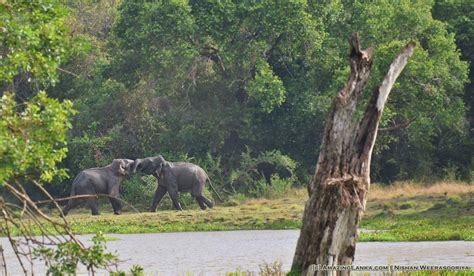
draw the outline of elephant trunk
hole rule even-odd
[[[132,173],[136,173],[137,168],[138,166],[141,162],[141,160],[140,159],[136,159],[131,165],[131,169]]]

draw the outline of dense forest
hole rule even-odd
[[[266,170],[279,174],[272,179],[279,185],[306,185],[314,172],[326,114],[337,91],[344,85],[349,69],[347,61],[347,41],[351,33],[359,31],[364,47],[374,46],[375,60],[369,90],[379,83],[392,57],[409,41],[416,41],[418,47],[393,90],[384,112],[374,152],[371,171],[372,182],[388,183],[405,180],[430,181],[438,179],[474,180],[473,84],[468,81],[473,77],[474,41],[474,4],[433,1],[381,1],[369,5],[356,1],[252,1],[182,0],[170,1],[85,0],[67,1],[65,5],[50,0],[35,4],[19,2],[0,3],[0,83],[2,123],[0,127],[1,181],[15,177],[38,173],[56,197],[68,194],[72,177],[82,169],[109,164],[114,157],[132,159],[161,154],[168,160],[189,160],[205,168],[221,193],[260,196],[267,186],[264,176]],[[124,183],[125,198],[134,201],[145,194],[152,195],[156,184],[151,179],[146,184],[135,178]]]

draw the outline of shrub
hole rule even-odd
[[[133,178],[127,179],[121,183],[121,196],[123,200],[133,205],[142,206],[151,204],[153,199],[157,184],[156,178],[152,176],[146,176],[140,177],[135,175]]]
[[[198,160],[198,164],[205,170],[209,177],[213,185],[217,191],[221,196],[225,193],[230,194],[236,192],[232,190],[232,187],[230,187],[230,191],[224,184],[229,182],[226,175],[225,170],[221,162],[221,157],[214,158],[211,153],[207,153],[206,158]],[[215,198],[215,194],[216,193],[212,192],[212,197]]]
[[[278,174],[276,174],[272,176],[272,182],[271,191],[279,195],[287,192],[295,182],[295,177],[293,176],[287,179],[280,178]]]
[[[234,191],[255,197],[270,196],[282,193],[286,191],[293,185],[296,180],[295,171],[297,163],[289,157],[280,153],[279,151],[267,151],[254,156],[248,148],[247,151],[242,153],[239,168],[231,172],[230,177],[230,185]]]

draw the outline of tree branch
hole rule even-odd
[[[390,68],[383,80],[381,85],[379,89],[379,93],[377,98],[377,102],[376,106],[379,111],[382,111],[389,94],[396,80],[404,68],[408,61],[408,60],[412,55],[414,51],[415,46],[416,46],[415,42],[410,42],[402,49],[400,53],[395,59],[390,66]]]
[[[72,199],[82,199],[93,198],[97,198],[100,196],[111,198],[118,200],[124,203],[132,208],[135,212],[139,213],[140,211],[136,209],[133,205],[124,200],[120,198],[111,196],[107,194],[87,194],[85,195],[78,195],[61,198],[56,198],[58,199],[51,198],[47,200],[43,200],[34,202],[36,204],[54,203],[57,207],[59,209],[60,209],[58,204],[57,206],[57,202],[66,201]]]
[[[73,76],[77,78],[79,78],[79,75],[76,74],[72,72],[65,69],[63,69],[59,67],[57,67],[57,71],[58,70],[62,72],[66,73]]]
[[[341,106],[345,106],[349,104],[354,102],[357,98],[363,91],[366,85],[371,69],[373,52],[373,48],[369,48],[365,50],[361,50],[359,34],[354,32],[351,37],[349,42],[351,46],[350,53],[350,60],[351,72],[348,80],[345,87],[339,92],[336,98]]]
[[[412,56],[416,45],[414,42],[410,42],[404,47],[392,62],[388,71],[383,80],[381,85],[375,88],[363,117],[359,124],[355,141],[354,140],[355,149],[359,157],[364,156],[365,164],[370,163],[370,159],[377,134],[379,123],[385,103],[395,82],[407,63],[409,58]]]

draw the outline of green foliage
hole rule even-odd
[[[134,276],[140,276],[144,275],[144,271],[143,267],[142,267],[138,265],[133,265],[130,270],[131,274]]]
[[[474,159],[471,154],[474,150],[474,128],[472,127],[474,123],[474,82],[472,81],[474,78],[474,47],[473,43],[474,39],[474,5],[469,2],[448,2],[436,1],[433,10],[433,17],[439,20],[446,22],[448,30],[455,34],[456,43],[460,50],[463,60],[469,61],[469,75],[470,83],[467,83],[464,88],[464,101],[467,108],[467,122],[470,127],[470,131],[463,135],[455,135],[450,134],[444,141],[443,146],[438,148],[440,155],[449,156],[444,160],[443,165],[450,167],[456,166],[458,170],[455,176],[472,182],[474,179]]]
[[[145,74],[155,74],[163,78],[161,84],[166,86],[159,89],[177,89],[176,85],[186,77],[186,71],[197,51],[190,38],[194,32],[193,20],[190,6],[184,1],[155,2],[129,1],[124,1],[119,10],[120,15],[114,27],[114,33],[117,39],[118,53],[114,66],[123,71],[119,73],[127,83],[135,83],[141,79],[130,73],[130,69],[135,69],[131,72],[138,75]]]
[[[218,157],[214,158],[210,153],[207,153],[204,159],[197,160],[197,163],[205,170],[214,186],[218,191],[223,189],[226,185],[227,180],[226,177],[226,172],[224,171],[224,167],[222,163],[222,158]]]
[[[250,81],[247,88],[249,96],[255,100],[260,103],[261,107],[264,112],[269,113],[276,107],[280,106],[284,102],[285,98],[285,89],[282,81],[278,77],[273,74],[273,72],[268,63],[264,62],[256,63],[256,75],[254,80]]]
[[[56,176],[62,178],[67,175],[67,170],[58,168],[58,164],[67,156],[67,132],[72,126],[69,118],[76,113],[70,100],[60,101],[49,97],[39,88],[55,84],[58,80],[57,69],[73,52],[82,50],[84,45],[78,40],[72,45],[73,38],[66,27],[67,11],[59,1],[48,0],[44,1],[1,1],[0,6],[0,96],[0,186],[15,179],[15,185],[21,186],[20,192],[32,181],[49,182]],[[26,207],[35,204],[24,201],[24,211],[34,218],[30,220],[24,216],[19,216],[20,223],[24,228],[20,228],[20,234],[27,240],[25,254],[15,251],[18,257],[38,258],[44,261],[50,275],[75,274],[78,263],[84,264],[91,273],[97,268],[106,268],[117,261],[117,257],[109,253],[105,253],[105,238],[100,234],[93,238],[94,244],[88,248],[83,248],[80,243],[71,240],[56,245],[50,238],[51,244],[45,245],[43,236],[43,243],[30,238],[32,225],[39,225],[43,222],[37,218],[36,207],[31,211]],[[11,210],[4,203],[1,211],[7,219]],[[59,231],[69,228],[61,224],[54,224],[54,230]],[[29,198],[26,194],[17,199]],[[42,235],[46,233],[43,228],[39,231]],[[11,240],[12,245],[17,241]]]
[[[271,184],[272,182],[271,191],[271,195],[269,196],[279,196],[284,194],[289,191],[292,186],[296,181],[296,177],[294,176],[293,176],[288,179],[284,179],[275,174],[276,175],[272,175]]]
[[[26,79],[27,84],[37,80],[44,85],[53,84],[57,81],[56,71],[60,63],[66,59],[71,52],[80,49],[69,45],[71,38],[65,25],[67,14],[65,9],[56,1],[14,1],[0,4],[0,92],[2,96],[0,100],[0,115],[2,119],[0,125],[0,185],[12,178],[29,177],[34,179],[38,177],[44,181],[51,181],[55,175],[65,176],[67,172],[56,167],[59,162],[67,156],[66,137],[67,130],[71,128],[70,117],[74,113],[71,100],[62,102],[47,97],[46,93],[42,91],[30,99],[24,99],[30,93],[21,90],[33,89],[35,94],[38,89],[24,88],[21,79]]]
[[[110,213],[104,214],[99,217],[86,214],[73,214],[68,218],[74,231],[78,233],[94,233],[101,230],[111,233],[146,233],[192,231],[240,230],[249,229],[300,229],[302,223],[301,218],[307,198],[307,192],[305,188],[291,189],[284,194],[271,199],[249,199],[240,194],[230,198],[236,201],[229,207],[217,206],[204,212],[200,210],[185,210],[181,212],[163,210],[155,213],[125,213],[119,216]],[[474,215],[471,209],[474,202],[473,196],[467,188],[465,192],[461,192],[447,198],[442,191],[431,194],[413,196],[401,195],[388,189],[383,192],[391,197],[374,200],[369,197],[365,214],[361,222],[361,228],[371,230],[367,232],[361,232],[359,240],[366,241],[406,241],[441,240],[461,240],[470,241],[474,240]],[[406,209],[398,208],[406,204],[414,207]],[[424,191],[425,187],[420,187],[420,194]]]
[[[322,66],[330,73],[329,80],[339,80],[336,86],[326,84],[327,80],[320,77],[318,87],[328,87],[333,91],[341,88],[347,74],[346,70],[341,70],[340,65],[346,54],[345,40],[355,29],[361,33],[364,47],[371,46],[375,47],[375,59],[370,81],[368,85],[369,91],[380,82],[387,69],[388,64],[401,47],[410,40],[416,41],[418,45],[402,76],[394,87],[385,109],[381,124],[382,128],[405,124],[411,122],[408,127],[390,131],[380,132],[374,151],[372,178],[388,182],[397,179],[417,178],[427,180],[426,176],[442,177],[442,172],[438,169],[447,166],[447,162],[462,159],[466,163],[470,163],[470,157],[461,153],[452,154],[452,149],[447,149],[453,141],[446,141],[447,137],[465,142],[468,128],[465,122],[465,106],[462,95],[463,87],[467,80],[467,63],[461,61],[459,52],[456,47],[454,34],[448,31],[445,24],[433,18],[431,12],[434,3],[427,1],[414,2],[406,1],[382,1],[375,4],[368,5],[362,2],[322,3],[313,4],[315,14],[327,18],[329,37],[328,42],[322,50],[326,53],[335,55],[333,63],[324,62]],[[390,169],[394,175],[387,175],[385,168]],[[467,174],[466,169],[463,173],[465,179]]]
[[[144,270],[142,266],[138,265],[133,265],[130,269],[130,273],[127,273],[123,271],[116,272],[112,272],[111,271],[110,276],[125,276],[129,275],[136,276],[144,276]]]
[[[42,92],[19,108],[14,100],[13,94],[5,94],[0,100],[0,115],[2,119],[0,123],[0,183],[3,183],[12,177],[17,177],[26,175],[37,172],[41,180],[50,182],[55,175],[66,176],[65,170],[59,169],[55,166],[66,156],[67,150],[65,146],[66,140],[66,132],[71,126],[69,119],[70,115],[74,113],[71,101],[66,101],[63,103],[47,97],[46,93]]]
[[[266,179],[261,178],[257,180],[253,180],[253,186],[249,187],[247,192],[251,197],[260,198],[274,198],[283,195],[288,192],[291,187],[295,181],[295,177],[291,177],[287,179],[283,179],[278,176],[278,174],[274,174],[271,178],[271,185],[268,185],[265,180]]]
[[[92,238],[93,244],[92,246],[86,249],[82,249],[77,243],[70,241],[59,244],[57,247],[50,247],[42,246],[34,251],[35,258],[37,258],[45,262],[46,267],[48,268],[47,273],[49,275],[63,275],[67,274],[71,275],[76,273],[76,270],[79,263],[85,266],[90,271],[94,271],[94,269],[99,268],[106,269],[112,264],[116,263],[118,260],[117,256],[110,253],[106,253],[106,239],[100,232]]]
[[[230,177],[230,184],[234,192],[245,193],[254,197],[270,197],[284,193],[295,183],[296,179],[294,174],[297,163],[289,157],[284,155],[277,151],[264,152],[254,157],[250,149],[247,149],[247,151],[242,153],[241,160],[239,168],[231,172]],[[273,171],[271,173],[271,185],[267,184],[266,180],[264,177],[263,172],[259,171],[259,166],[262,164],[268,164]],[[287,176],[284,178],[283,174]]]
[[[141,178],[137,177],[133,177],[132,179],[125,181],[121,184],[121,189],[122,199],[131,204],[139,206],[144,204],[149,205],[153,201],[153,197],[157,186],[157,182],[155,176],[146,176]],[[145,206],[148,208],[150,206]]]
[[[56,71],[60,63],[65,61],[67,55],[73,48],[71,47],[67,29],[65,25],[67,14],[66,9],[57,1],[50,0],[46,1],[17,1],[1,2],[0,7],[0,81],[12,81],[14,77],[20,74],[28,74],[29,78],[38,78],[43,84],[54,83],[57,79]]]
[[[386,182],[414,178],[427,181],[437,178],[454,177],[459,180],[472,178],[473,164],[469,149],[473,146],[466,115],[467,94],[463,89],[468,79],[468,64],[460,59],[469,56],[470,18],[460,12],[470,7],[424,1],[382,1],[372,4],[342,1],[257,1],[249,2],[204,0],[200,1],[94,1],[79,5],[70,2],[74,31],[90,37],[93,46],[88,53],[69,60],[67,68],[77,76],[63,75],[59,85],[47,91],[63,99],[71,99],[80,112],[73,123],[74,127],[68,140],[69,156],[63,165],[74,174],[85,168],[101,165],[116,157],[135,158],[163,154],[168,160],[177,161],[188,159],[204,167],[222,194],[261,194],[266,187],[252,167],[260,156],[275,150],[299,163],[290,171],[297,177],[289,183],[308,183],[314,170],[326,114],[335,94],[345,84],[349,69],[347,62],[347,39],[352,32],[360,31],[363,47],[373,46],[376,50],[373,71],[363,103],[381,79],[394,55],[409,41],[416,41],[418,46],[403,75],[395,85],[384,112],[381,128],[389,128],[399,125],[408,125],[391,131],[380,131],[374,151],[371,173],[372,180]],[[58,182],[54,186],[60,191],[68,190],[68,183]],[[136,192],[129,188],[131,198],[138,200]],[[250,158],[244,157],[247,148],[254,153]],[[456,16],[443,12],[443,7],[452,11]],[[363,104],[357,114],[365,110]]]

